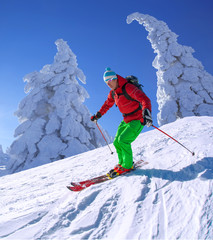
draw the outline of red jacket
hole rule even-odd
[[[130,97],[138,101],[137,103],[136,101],[129,100],[123,95],[118,95],[123,92],[122,91],[122,87],[127,81],[126,79],[118,75],[117,74],[118,80],[118,87],[114,92],[114,98],[113,100],[112,93],[112,89],[110,92],[107,99],[99,111],[100,112],[102,116],[103,115],[116,103],[117,106],[122,114],[123,114],[124,120],[127,123],[133,120],[141,120],[142,124],[143,123],[142,112],[145,108],[149,109],[151,113],[151,102],[149,98],[147,97],[145,93],[144,93],[135,86],[133,84],[127,83],[125,87],[126,91]],[[143,108],[134,113],[126,116],[124,115],[130,113],[139,108],[139,104],[138,102],[140,102],[142,107]]]

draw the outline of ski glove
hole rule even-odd
[[[153,121],[152,120],[151,111],[150,113],[149,109],[144,109],[142,115],[143,113],[143,118],[144,120],[143,125],[146,125],[148,127],[152,126]]]
[[[96,121],[103,116],[100,114],[102,113],[98,112],[92,116],[91,117],[91,121]]]

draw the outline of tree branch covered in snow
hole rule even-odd
[[[206,72],[201,62],[196,59],[192,55],[194,51],[191,47],[184,46],[177,43],[177,35],[170,30],[165,22],[158,20],[151,16],[138,13],[133,13],[127,17],[127,23],[129,24],[134,20],[138,21],[148,31],[148,35],[147,39],[151,42],[151,45],[157,55],[153,61],[153,65],[157,70],[157,100],[159,107],[158,120],[159,126],[187,116],[213,116],[213,76]]]
[[[80,153],[105,145],[105,142],[94,124],[90,120],[91,115],[84,103],[85,99],[89,97],[87,91],[78,82],[78,80],[85,84],[86,78],[82,70],[78,68],[76,57],[69,47],[67,43],[60,38],[56,43],[58,51],[54,59],[53,64],[44,66],[42,70],[38,72],[36,71],[26,75],[23,82],[26,82],[25,91],[28,95],[22,100],[15,114],[18,117],[21,124],[16,128],[15,133],[16,140],[11,145],[9,152],[13,160],[11,162],[12,172],[37,166]]]

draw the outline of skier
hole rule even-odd
[[[151,102],[144,92],[134,85],[130,83],[124,78],[117,74],[109,68],[106,68],[104,73],[103,78],[106,84],[110,87],[111,91],[109,92],[108,97],[100,109],[95,115],[91,116],[91,121],[96,121],[102,117],[115,103],[119,109],[123,116],[123,119],[118,127],[116,135],[113,143],[116,149],[119,161],[117,165],[112,170],[107,173],[108,177],[113,178],[119,175],[132,170],[134,168],[132,148],[131,149],[131,144],[138,136],[142,130],[145,125],[149,127],[152,125],[151,106]],[[124,86],[126,93],[131,97],[128,100],[123,92]]]

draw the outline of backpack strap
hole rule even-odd
[[[135,99],[134,99],[127,93],[126,88],[126,84],[129,82],[126,82],[122,87],[122,91],[124,96],[129,100],[131,101],[135,101],[139,103],[139,104],[138,108],[131,112],[126,114],[124,112],[123,115],[125,117],[131,115],[142,109],[142,106],[140,102]]]
[[[131,101],[135,101],[139,103],[138,101],[134,99],[127,93],[126,88],[126,84],[128,84],[128,82],[126,82],[122,87],[122,94],[120,95],[124,95],[127,99]]]
[[[139,102],[139,107],[135,110],[131,112],[126,114],[127,113],[123,113],[124,118],[125,117],[133,114],[142,109],[142,107],[140,103]]]
[[[118,96],[122,95],[126,96],[124,97],[131,101],[135,101],[139,103],[139,107],[135,110],[131,112],[126,114],[127,113],[123,113],[124,118],[125,116],[129,116],[129,115],[133,114],[142,109],[142,106],[140,102],[135,99],[134,99],[127,93],[126,88],[126,84],[129,82],[126,82],[122,87],[122,93],[118,94]],[[115,93],[116,92],[112,91],[112,97],[114,100]],[[117,108],[117,105],[116,106]]]
[[[115,94],[115,91],[113,91],[112,90],[111,95],[114,101]]]

